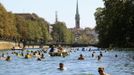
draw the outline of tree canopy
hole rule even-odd
[[[134,25],[134,8],[133,10],[134,6],[134,1],[132,0],[118,0],[114,1],[110,0],[103,0],[104,2],[105,7],[103,8],[97,8],[95,14],[96,21],[97,27],[96,25],[96,30],[99,34],[99,45],[102,47],[110,47],[108,46],[117,47],[133,47],[134,45],[134,29],[133,31]]]
[[[2,6],[4,5],[0,4],[0,38],[6,40],[12,39],[12,41],[15,37],[15,36],[19,35],[17,33],[17,30],[15,24],[15,16],[11,13],[6,11],[6,9]]]
[[[67,44],[68,43],[72,43],[73,39],[74,41],[74,36],[71,31],[68,30],[64,22],[58,22],[54,24],[53,25],[53,29],[52,36],[55,41],[55,42],[66,43]]]
[[[48,27],[49,23],[43,19],[39,17],[35,14],[28,14],[22,13],[18,15],[14,14],[16,13],[7,12],[5,8],[4,8],[2,4],[0,4],[0,38],[3,40],[18,41],[18,42],[24,40],[30,41],[31,40],[37,41],[41,40],[45,42],[49,41],[51,37],[48,31]]]

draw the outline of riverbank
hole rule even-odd
[[[18,43],[7,41],[0,41],[0,50],[5,50],[12,49],[14,47],[18,47]],[[21,43],[20,46],[21,47],[23,47]]]
[[[15,44],[11,42],[4,41],[0,41],[0,50],[10,49],[14,47],[12,46],[15,46]]]
[[[0,50],[8,50],[13,48],[14,46],[15,49],[19,49],[23,48],[22,42],[19,47],[18,44],[18,43],[7,41],[0,41]],[[40,48],[40,46],[38,45],[26,45],[25,48]],[[43,48],[49,48],[49,46],[43,46]]]

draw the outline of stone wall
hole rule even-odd
[[[18,47],[18,43],[6,41],[0,41],[0,50],[11,49],[14,47]],[[22,47],[22,43],[21,46],[19,47]]]

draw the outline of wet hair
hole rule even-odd
[[[63,63],[59,63],[59,68],[57,69],[61,70],[64,70],[64,64]]]
[[[10,61],[10,58],[12,57],[8,56],[7,55],[6,61]]]
[[[83,56],[81,53],[80,56]]]
[[[59,65],[65,65],[63,63],[59,63]]]
[[[103,72],[104,71],[104,67],[99,67],[98,70],[98,72]]]
[[[37,58],[38,61],[41,61],[41,58]]]

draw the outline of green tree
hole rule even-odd
[[[10,40],[14,40],[15,38],[16,35],[17,37],[17,34],[18,36],[16,27],[15,22],[15,16],[11,13],[6,11],[4,7],[3,8],[2,4],[0,4],[0,37],[4,39],[2,40],[8,40],[6,39]]]
[[[100,9],[99,7],[95,14],[96,20],[96,25],[97,23],[96,29],[99,34],[99,44],[103,47],[107,47],[111,46],[116,47],[130,47],[134,46],[134,41],[133,37],[134,32],[133,27],[134,29],[134,22],[133,24],[134,18],[134,11],[133,7],[134,9],[134,4],[133,0],[118,0],[114,1],[110,0],[104,0],[104,3],[105,7]]]
[[[49,32],[48,33],[49,29],[49,25],[51,25],[46,21],[43,19],[41,18],[37,21],[39,22],[38,26],[39,25],[41,29],[41,39],[43,39],[45,43],[46,41],[46,43],[51,40],[51,36]]]
[[[27,23],[25,19],[23,17],[19,16],[16,15],[16,22],[17,32],[19,33],[18,38],[21,40],[26,40],[28,37],[28,30]]]
[[[51,37],[48,31],[48,24],[49,26],[48,21],[47,23],[44,19],[37,17],[34,19],[28,19],[24,17],[26,16],[22,16],[16,15],[16,26],[18,30],[19,35],[20,34],[19,38],[20,36],[21,40],[28,40],[26,41],[30,40],[29,41],[39,42],[41,40],[45,42],[49,41]]]
[[[66,23],[61,22],[57,22],[57,23],[53,25],[53,29],[52,36],[54,41],[61,43],[61,42],[64,43],[69,44],[67,43],[72,43],[72,41],[74,37],[74,36],[67,28],[65,24]]]

